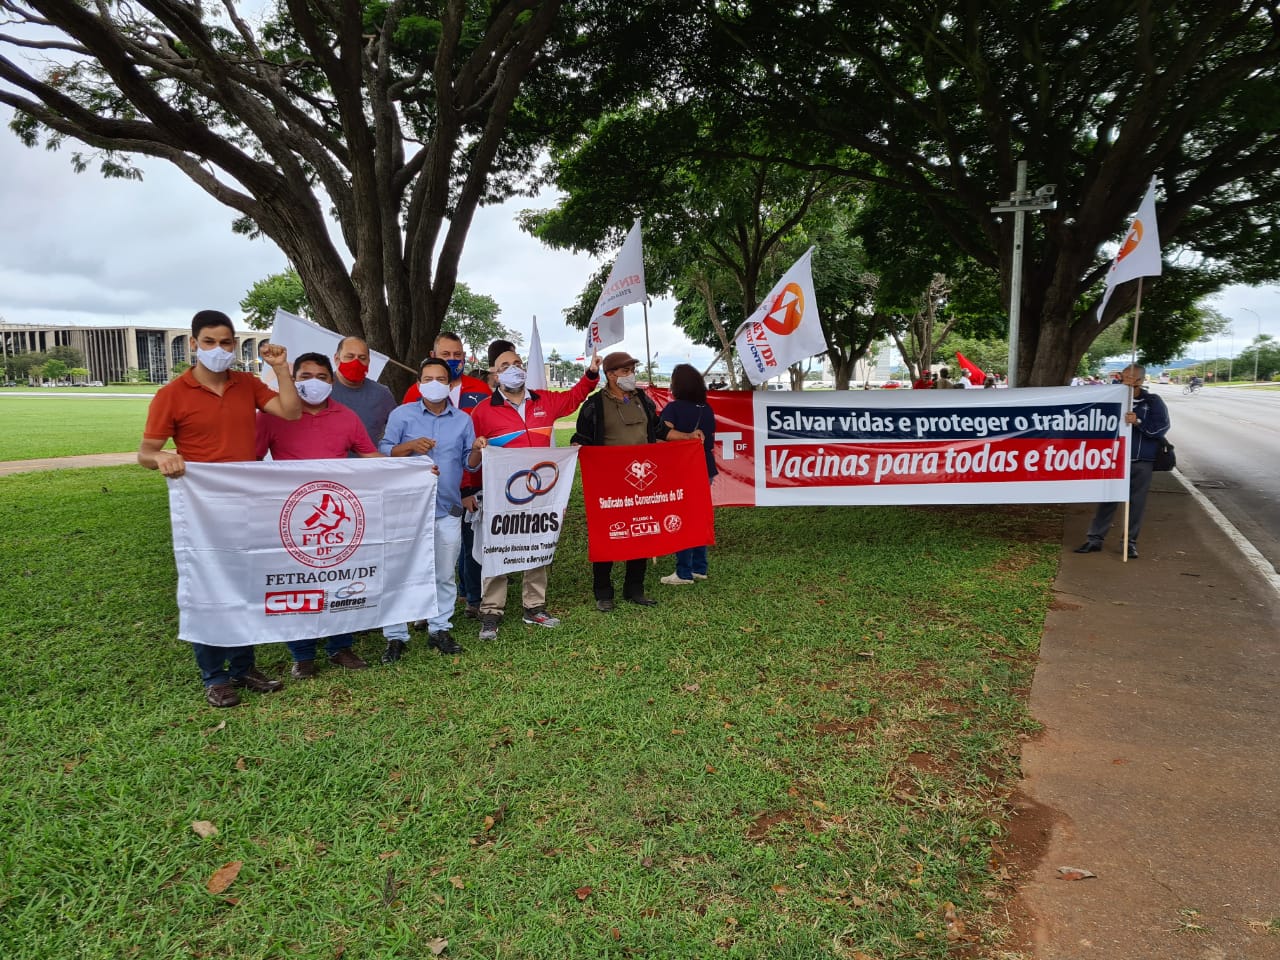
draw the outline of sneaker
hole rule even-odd
[[[333,665],[349,670],[362,670],[368,667],[367,662],[362,659],[349,648],[344,648],[329,656],[329,662]]]
[[[306,680],[315,678],[316,673],[315,660],[294,661],[291,667],[291,677],[297,680]]]
[[[382,665],[389,665],[398,662],[406,651],[407,645],[404,641],[392,639],[387,641],[387,646],[381,658]]]
[[[497,638],[498,632],[499,617],[492,615],[484,615],[481,619],[481,628],[478,637],[481,640],[493,640]]]
[[[537,608],[531,609],[525,608],[523,618],[525,624],[537,625],[549,628],[557,628],[560,624],[560,620],[548,614],[544,608]]]
[[[613,611],[615,608],[615,602],[611,599],[599,599],[595,601],[596,610],[603,613]]]
[[[464,612],[464,616],[469,619],[477,620],[481,619],[479,605],[468,602],[466,605]]]
[[[709,579],[708,574],[704,573],[698,573],[694,572],[692,576],[694,580],[702,580],[704,581]]]
[[[460,654],[465,651],[456,641],[449,630],[430,633],[428,643],[442,654],[449,655]]]
[[[693,579],[686,579],[682,578],[677,574],[674,573],[660,578],[660,582],[667,585],[689,585],[695,582]]]

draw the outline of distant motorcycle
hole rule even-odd
[[[1183,395],[1189,395],[1199,393],[1203,385],[1203,381],[1199,378],[1193,378],[1183,389]]]

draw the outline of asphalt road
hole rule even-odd
[[[1202,491],[1272,565],[1280,571],[1280,392],[1240,387],[1206,388],[1191,396],[1182,395],[1182,387],[1155,385],[1151,388],[1169,404],[1172,426],[1168,437],[1176,447],[1179,471]]]

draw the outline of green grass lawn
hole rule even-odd
[[[1005,799],[1018,775],[1019,738],[1032,728],[1025,702],[1059,548],[1060,513],[1052,508],[720,509],[709,581],[675,589],[657,584],[671,558],[649,576],[659,607],[594,611],[578,496],[551,576],[550,607],[565,623],[553,632],[507,619],[496,642],[479,643],[473,621],[456,620],[465,655],[446,659],[429,652],[420,634],[399,666],[343,675],[334,669],[222,712],[205,706],[190,649],[176,638],[175,581],[164,484],[155,473],[124,467],[0,477],[0,674],[5,692],[0,702],[0,955],[7,958],[429,957],[444,939],[453,958],[858,958],[991,956],[1011,886],[989,868],[1009,814]],[[261,647],[258,664],[276,677],[288,673],[283,646]],[[943,913],[953,903],[972,940],[949,941]],[[232,862],[243,866],[224,893],[208,892],[210,876]],[[360,637],[356,650],[376,664],[383,642],[376,632]],[[201,840],[190,824],[210,820],[219,833]]]
[[[0,420],[6,427],[0,434],[0,461],[5,461],[86,454],[136,451],[140,443],[148,406],[148,398],[118,398],[88,395],[74,398],[35,398],[0,396]]]

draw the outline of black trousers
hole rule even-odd
[[[644,595],[644,580],[648,560],[644,558],[625,561],[623,597],[628,599]],[[612,600],[614,596],[614,589],[611,577],[614,564],[612,561],[592,562],[594,598],[598,600]]]

